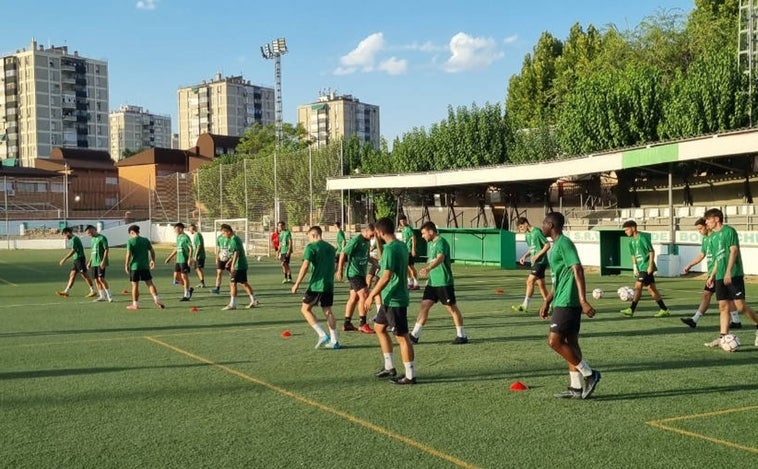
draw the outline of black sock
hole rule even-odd
[[[360,319],[360,325],[363,325],[367,323],[366,316],[361,316]]]
[[[351,324],[351,319],[349,318],[345,318],[344,321],[344,325],[346,326],[350,324]]]
[[[634,312],[636,311],[637,304],[638,306],[638,301],[633,301],[631,305],[631,309],[633,313]]]
[[[665,304],[663,300],[661,299],[662,300],[658,300],[657,303],[662,310],[666,310],[668,309]]]

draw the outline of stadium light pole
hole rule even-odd
[[[265,44],[260,48],[263,58],[269,60],[274,60],[275,68],[275,118],[276,140],[276,149],[274,153],[274,210],[275,224],[280,221],[278,190],[277,165],[277,155],[280,149],[281,143],[283,137],[282,124],[281,68],[281,56],[288,52],[285,38],[277,38],[269,44]]]

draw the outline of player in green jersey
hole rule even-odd
[[[198,229],[195,223],[189,225],[189,230],[191,237],[193,249],[192,254],[191,265],[194,265],[196,274],[200,282],[196,288],[205,288],[204,271],[206,256],[203,234]]]
[[[292,234],[286,227],[284,222],[280,221],[277,226],[278,233],[279,249],[276,253],[277,257],[281,264],[282,271],[284,276],[282,283],[292,283],[292,277],[290,263],[293,247]]]
[[[226,263],[226,267],[230,273],[230,303],[221,310],[235,310],[237,307],[237,300],[238,284],[241,284],[251,300],[246,308],[250,309],[260,305],[256,297],[253,290],[248,281],[248,263],[243,242],[240,237],[235,234],[231,226],[223,223],[220,227],[221,234],[229,241],[228,246],[230,256]]]
[[[165,260],[166,265],[175,257],[176,261],[174,267],[174,274],[179,276],[180,281],[184,289],[184,294],[180,301],[190,301],[194,288],[190,287],[189,275],[190,269],[190,260],[193,259],[193,248],[191,238],[184,232],[185,226],[182,222],[174,224],[174,230],[176,234],[176,246]]]
[[[139,282],[144,281],[153,299],[155,305],[161,309],[166,307],[160,300],[157,289],[153,283],[151,271],[155,266],[155,251],[149,239],[140,236],[140,227],[137,225],[132,225],[128,227],[128,232],[130,237],[126,245],[125,270],[129,276],[132,289],[132,303],[125,309],[132,310],[138,310],[139,290]]]
[[[547,290],[545,282],[545,272],[548,266],[548,258],[547,253],[550,248],[550,244],[542,233],[541,229],[530,225],[527,218],[523,217],[519,217],[516,222],[517,227],[519,231],[525,234],[525,239],[527,246],[527,250],[523,256],[519,259],[519,264],[524,265],[527,257],[531,257],[531,270],[526,282],[526,290],[523,304],[511,306],[513,310],[519,312],[527,312],[532,295],[533,296],[535,283],[537,285],[544,300],[547,296]]]
[[[544,236],[551,238],[553,242],[549,256],[552,278],[552,288],[540,310],[540,318],[547,319],[550,315],[550,309],[552,305],[552,314],[548,338],[549,346],[567,362],[570,376],[570,384],[567,390],[554,396],[560,398],[578,398],[585,399],[591,396],[601,378],[600,372],[592,369],[583,357],[579,342],[579,335],[582,312],[592,319],[596,313],[593,307],[587,302],[584,271],[574,243],[562,233],[566,218],[560,213],[551,211],[544,219],[542,229]]]
[[[631,306],[620,311],[624,315],[631,318],[635,313],[636,309],[641,297],[642,288],[646,287],[654,300],[658,305],[660,309],[654,316],[658,318],[667,317],[670,313],[656,286],[654,273],[657,269],[655,261],[655,252],[648,238],[640,235],[635,220],[628,220],[622,226],[626,236],[631,238],[629,246],[629,251],[632,258],[633,271],[635,278],[634,295]]]
[[[318,335],[316,348],[322,347],[332,349],[339,349],[340,345],[337,337],[336,322],[332,310],[334,293],[335,261],[336,248],[322,239],[322,231],[320,227],[314,226],[307,231],[310,242],[305,248],[303,256],[303,263],[291,290],[293,294],[297,293],[298,288],[305,278],[310,268],[312,269],[309,284],[302,301],[301,312],[308,323]],[[325,316],[330,331],[329,335],[324,331],[312,311],[315,305],[320,305]]]
[[[417,242],[415,233],[412,227],[410,226],[406,215],[401,215],[398,219],[398,223],[402,229],[401,234],[403,241],[406,245],[409,254],[408,261],[408,271],[407,275],[408,289],[411,290],[419,290],[420,288],[418,281],[418,273],[415,267],[415,262],[417,259]]]
[[[99,302],[107,301],[112,303],[113,299],[106,277],[106,268],[109,264],[109,247],[107,238],[98,232],[94,226],[89,225],[85,228],[85,232],[91,237],[91,253],[89,262],[87,264],[88,269],[92,269],[92,276],[98,289],[99,297],[94,301]]]
[[[333,223],[337,229],[336,242],[336,256],[335,262],[339,262],[339,257],[342,252],[346,246],[347,242],[346,236],[344,230],[342,229],[342,225],[340,221]]]
[[[68,297],[71,289],[75,283],[77,274],[79,273],[89,288],[89,293],[84,296],[90,298],[97,296],[93,283],[87,272],[87,268],[83,245],[79,237],[73,235],[73,230],[69,227],[62,229],[62,234],[65,239],[71,243],[71,248],[67,254],[58,263],[62,267],[69,258],[73,258],[73,264],[69,273],[68,281],[64,290],[56,292],[57,296]]]
[[[367,270],[370,254],[370,243],[374,236],[374,225],[370,223],[362,229],[359,235],[352,237],[338,256],[337,280],[342,281],[346,264],[347,266],[347,276],[350,286],[350,295],[346,304],[344,320],[343,331],[358,331],[368,334],[375,333],[367,323],[367,311],[365,307],[365,300],[368,294],[367,283]],[[357,328],[352,324],[352,318],[357,305],[359,314],[360,324]]]

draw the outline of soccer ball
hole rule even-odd
[[[262,258],[261,256],[257,256],[257,261],[260,262]]]
[[[604,294],[603,290],[599,288],[595,288],[592,292],[592,297],[597,300],[603,298]]]
[[[721,338],[720,347],[725,351],[730,352],[734,352],[738,350],[740,346],[739,338],[735,335],[731,334],[727,334]]]
[[[617,293],[619,297],[622,301],[632,301],[632,300],[634,296],[634,290],[631,288],[627,286],[621,286],[617,291]]]

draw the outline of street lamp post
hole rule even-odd
[[[281,84],[281,56],[288,52],[285,38],[279,38],[269,43],[264,45],[260,48],[263,58],[269,60],[274,60],[275,66],[275,118],[276,140],[276,150],[274,153],[274,215],[277,224],[280,220],[278,190],[277,169],[277,155],[281,145],[281,141],[283,137],[282,124],[282,107]]]

